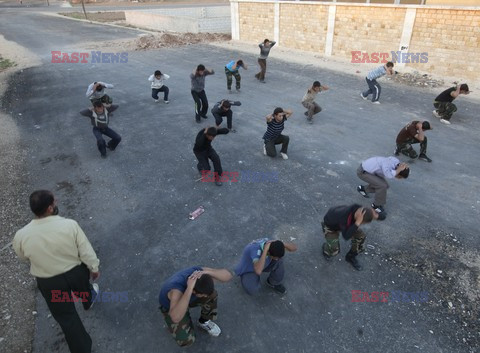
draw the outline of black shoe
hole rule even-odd
[[[286,292],[286,288],[281,284],[274,285],[270,284],[269,280],[267,278],[266,284],[270,287],[272,288],[277,292],[281,294],[285,294]]]
[[[307,111],[303,114],[306,116],[308,116],[308,111]]]
[[[418,159],[428,162],[432,162],[432,160],[425,154],[423,153],[419,155]]]
[[[100,157],[105,159],[107,157],[106,153],[102,153],[101,155],[102,156]]]
[[[363,197],[368,198],[369,198],[369,197],[365,190],[364,186],[360,185],[361,186],[357,186],[357,190]]]
[[[345,258],[347,262],[349,262],[357,271],[361,271],[363,268],[360,264],[356,258],[357,255],[350,252],[348,252]]]
[[[197,123],[201,123],[201,121],[199,118],[197,119],[196,120]]]
[[[222,186],[222,182],[218,181],[217,181],[214,183],[218,186]]]
[[[203,119],[207,119],[209,117],[206,115],[201,115],[201,116]]]
[[[383,206],[378,206],[373,203],[372,203],[371,207],[378,213],[381,214],[379,213],[384,213],[385,211]]]
[[[114,151],[116,149],[111,146],[107,144],[107,146],[106,146],[110,151]]]
[[[395,148],[394,153],[395,156],[399,156],[400,153],[399,152],[398,148]]]

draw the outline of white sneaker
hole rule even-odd
[[[432,112],[435,117],[437,118],[441,118],[441,115],[438,114],[437,110],[433,110],[433,112]]]
[[[92,283],[93,290],[95,293],[94,295],[92,292],[92,301],[90,307],[89,306],[87,310],[90,310],[93,306],[96,301],[96,297],[98,296],[99,292],[99,285],[96,283]]]
[[[440,119],[440,123],[441,122],[445,124],[449,125],[452,123],[449,121],[444,119]]]
[[[282,158],[285,160],[289,159],[288,158],[288,155],[284,153],[280,152],[282,153],[280,153]]]
[[[363,96],[363,93],[360,93],[360,96],[365,100],[367,100],[367,97]]]
[[[263,147],[263,153],[266,157],[267,153],[266,151],[266,147],[264,144]]]
[[[220,335],[221,334],[221,330],[217,324],[210,320],[209,320],[204,323],[202,323],[198,322],[199,327],[203,329],[208,332],[210,336],[216,337]]]
[[[166,104],[169,104],[169,101],[168,100],[164,100],[165,105]]]
[[[371,103],[373,104],[382,104],[378,101],[374,101],[374,102]]]
[[[154,99],[154,102],[157,103],[160,101],[158,99]]]

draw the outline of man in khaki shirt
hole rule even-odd
[[[91,284],[89,280],[90,275],[94,281],[99,277],[99,261],[89,241],[76,221],[58,216],[58,208],[53,194],[45,189],[33,192],[30,196],[30,208],[36,217],[28,224],[17,232],[13,240],[13,248],[21,259],[30,261],[30,273],[36,277],[37,285],[45,300],[54,318],[62,328],[71,353],[91,353],[92,341],[81,321],[75,308],[75,301],[81,301],[85,310],[90,309],[99,290],[97,283]]]

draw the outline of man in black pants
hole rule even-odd
[[[191,93],[193,98],[195,102],[195,118],[197,123],[200,123],[200,117],[207,119],[208,106],[208,102],[206,94],[204,90],[205,86],[205,76],[214,74],[214,70],[207,70],[204,65],[200,64],[193,73],[190,74],[191,84]]]
[[[97,146],[101,154],[101,158],[106,158],[106,150],[107,146],[112,152],[117,146],[121,140],[121,136],[112,129],[108,127],[109,122],[109,118],[114,115],[112,114],[118,107],[118,105],[112,105],[108,108],[104,108],[103,104],[99,100],[93,103],[93,109],[86,109],[81,111],[80,114],[84,116],[89,117],[93,126],[93,133],[97,141]],[[110,140],[107,145],[104,139],[102,135],[106,135],[112,139]]]
[[[58,208],[53,194],[46,190],[37,190],[30,195],[30,207],[35,217],[30,223],[18,231],[13,240],[13,248],[20,259],[30,262],[30,273],[36,277],[38,287],[47,304],[54,319],[60,324],[71,353],[91,353],[92,341],[77,313],[74,302],[81,301],[85,310],[90,310],[99,291],[98,285],[90,283],[89,278],[96,280],[99,276],[99,261],[89,241],[76,221],[58,216]]]
[[[233,114],[231,110],[231,106],[240,106],[242,102],[236,101],[231,101],[224,99],[216,104],[211,111],[215,119],[217,128],[219,128],[223,121],[222,117],[227,117],[227,126],[230,132],[236,133],[236,130],[232,128],[232,118]]]
[[[289,136],[281,134],[284,128],[284,123],[292,114],[291,110],[284,110],[279,107],[274,110],[273,114],[266,116],[267,130],[263,136],[264,144],[264,155],[267,155],[271,157],[276,157],[277,153],[276,150],[275,145],[282,144],[280,154],[284,160],[288,159],[287,151],[288,151],[289,140]]]
[[[211,168],[208,159],[212,160],[214,167],[215,182],[217,186],[221,186],[220,178],[223,172],[219,156],[211,145],[212,141],[217,135],[224,134],[228,134],[229,130],[225,128],[208,127],[210,128],[201,129],[197,135],[193,151],[198,161],[197,168],[202,176],[202,178],[210,173]]]

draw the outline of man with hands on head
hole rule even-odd
[[[179,346],[189,346],[195,342],[195,333],[191,317],[188,309],[199,306],[201,307],[201,315],[198,322],[198,326],[206,331],[212,336],[216,337],[220,335],[221,331],[218,325],[211,320],[216,319],[217,313],[217,293],[214,287],[214,280],[222,282],[227,282],[231,280],[232,275],[227,269],[217,269],[195,266],[178,272],[166,280],[162,286],[159,297],[160,309],[163,315],[168,329]]]
[[[281,107],[277,107],[272,114],[266,115],[267,130],[263,136],[264,144],[264,155],[267,155],[271,157],[276,157],[277,153],[276,150],[275,145],[282,144],[282,149],[281,147],[280,154],[284,160],[288,159],[288,154],[287,156],[289,141],[289,136],[285,135],[281,135],[284,128],[284,122],[293,114],[292,110],[288,110],[288,109],[284,111]]]
[[[107,107],[110,107],[113,102],[112,98],[108,96],[105,92],[105,88],[111,89],[115,87],[113,86],[115,85],[103,82],[102,82],[98,81],[100,82],[94,82],[89,85],[86,92],[86,97],[89,98],[92,103],[92,104],[98,101],[99,101]]]
[[[375,212],[372,208],[367,207],[363,207],[357,204],[348,206],[344,205],[330,208],[327,212],[322,223],[322,226],[326,241],[323,245],[323,255],[328,260],[334,256],[338,255],[340,251],[339,236],[339,232],[342,232],[342,236],[347,240],[352,239],[351,249],[346,256],[346,261],[350,263],[356,270],[361,270],[362,268],[355,256],[364,251],[363,245],[366,237],[365,233],[358,228],[363,224],[370,223],[373,219],[384,220],[384,214]]]
[[[279,293],[282,294],[286,293],[286,289],[282,284],[284,276],[284,267],[283,258],[285,251],[294,252],[297,250],[297,246],[292,243],[283,242],[279,240],[271,240],[264,238],[252,242],[245,247],[240,262],[235,269],[235,274],[241,277],[242,286],[249,295],[253,295],[259,292],[260,286],[260,275],[264,272],[271,272],[266,282],[267,285]]]

